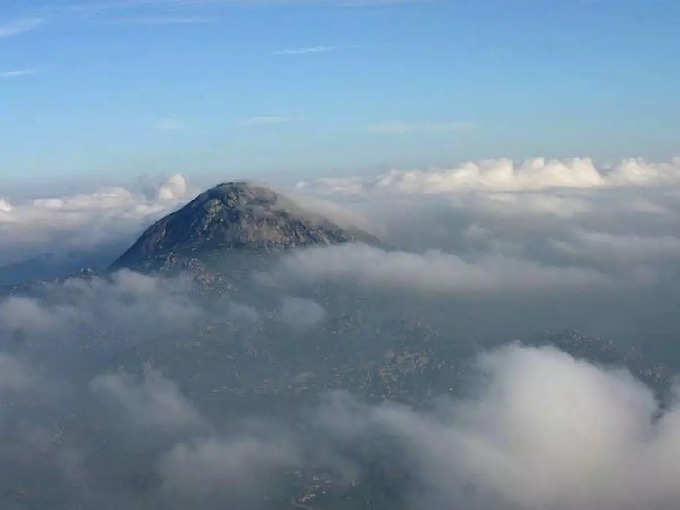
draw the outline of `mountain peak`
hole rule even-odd
[[[334,244],[358,240],[375,241],[370,235],[359,231],[348,231],[326,219],[304,210],[293,201],[266,187],[241,181],[222,183],[202,193],[184,207],[160,220],[147,229],[137,241],[113,264],[113,268],[153,269],[168,258],[198,258],[205,253],[220,250],[231,250],[268,252],[306,246]]]
[[[196,200],[217,199],[231,207],[248,204],[273,205],[279,200],[280,196],[275,192],[269,188],[244,181],[222,182],[198,196]]]

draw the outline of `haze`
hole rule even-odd
[[[0,507],[10,509],[350,509],[605,510],[668,509],[680,506],[680,386],[680,154],[679,3],[667,1],[363,1],[77,0],[5,2],[0,7]]]

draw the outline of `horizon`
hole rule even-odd
[[[267,180],[280,175],[289,180],[380,173],[393,168],[401,170],[450,167],[467,160],[589,157],[603,167],[632,156],[662,162],[678,156],[680,105],[675,91],[680,83],[680,70],[671,64],[680,47],[676,32],[680,14],[678,2],[564,1],[465,2],[410,0],[396,1],[188,1],[65,1],[7,2],[0,11],[0,92],[6,98],[0,116],[0,150],[3,154],[0,194],[60,179],[119,185],[141,176],[183,174],[206,180],[224,175]]]

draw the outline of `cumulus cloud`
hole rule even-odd
[[[8,354],[0,352],[0,393],[4,391],[18,391],[27,389],[34,383],[34,377],[26,365],[14,357]]]
[[[234,302],[230,302],[227,308],[227,318],[233,321],[243,321],[247,323],[255,323],[260,319],[260,315],[256,308],[243,304]]]
[[[606,232],[586,231],[576,231],[573,236],[571,242],[556,242],[554,246],[570,255],[595,263],[599,260],[609,263],[625,263],[629,264],[646,262],[651,263],[658,263],[664,261],[673,261],[680,253],[680,238],[670,235],[651,236],[616,234]]]
[[[269,477],[285,468],[292,468],[299,464],[299,454],[292,445],[282,438],[261,438],[254,436],[244,436],[230,439],[209,438],[176,445],[173,449],[161,458],[157,468],[163,481],[163,488],[166,494],[183,499],[218,502],[236,504],[249,500],[252,507],[253,500],[262,499],[266,494],[266,482]]]
[[[360,229],[378,236],[382,234],[381,225],[377,224],[368,216],[346,204],[341,204],[312,195],[303,193],[295,193],[287,192],[287,194],[306,211],[319,215],[325,218],[330,218],[337,225],[347,229]]]
[[[158,199],[164,201],[177,200],[183,198],[187,192],[187,185],[186,180],[182,174],[175,174],[166,180],[158,190]]]
[[[520,259],[497,256],[484,257],[478,260],[468,261],[454,255],[435,250],[418,253],[399,251],[387,251],[379,248],[358,244],[309,249],[296,252],[284,259],[275,277],[312,282],[318,280],[351,281],[358,285],[408,289],[448,294],[461,294],[509,291],[538,291],[574,289],[602,286],[608,283],[605,276],[589,269],[574,267],[547,266]]]
[[[41,307],[37,299],[21,296],[11,296],[0,302],[0,320],[3,329],[11,331],[23,331],[27,329],[35,331],[48,331],[59,324],[56,318],[49,311]]]
[[[187,400],[181,394],[175,383],[167,379],[159,372],[148,366],[144,370],[142,379],[138,380],[131,374],[121,373],[100,375],[93,379],[89,386],[96,393],[111,399],[121,406],[131,420],[144,425],[154,426],[160,429],[201,425],[203,421],[199,414]]]
[[[336,394],[321,411],[322,420],[336,436],[352,440],[372,429],[397,437],[407,456],[405,461],[418,480],[413,489],[414,508],[426,503],[437,508],[455,500],[467,508],[548,508],[578,510],[593,508],[615,509],[668,508],[680,497],[675,481],[680,473],[674,458],[680,446],[680,436],[677,431],[680,415],[676,407],[662,412],[651,391],[625,371],[601,368],[551,348],[534,349],[513,345],[480,356],[477,367],[484,381],[478,396],[463,400],[442,400],[434,411],[423,412],[395,405],[365,406],[346,396]]]
[[[554,187],[590,187],[601,186],[605,181],[590,159],[576,158],[564,161],[536,158],[517,165],[508,159],[468,162],[459,167],[441,171],[401,171],[393,170],[381,176],[375,184],[378,188],[407,193],[443,193],[463,189],[522,190],[533,190]]]
[[[581,197],[568,196],[546,193],[523,193],[493,192],[479,198],[484,201],[484,206],[489,209],[494,209],[500,213],[511,215],[552,215],[566,219],[592,211],[588,200]]]
[[[677,373],[677,298],[680,209],[672,162],[655,165],[634,159],[605,170],[584,159],[513,164],[498,162],[472,164],[467,176],[385,175],[385,179],[341,178],[301,184],[294,190],[302,206],[344,225],[356,225],[381,234],[381,246],[350,244],[268,254],[251,268],[269,272],[254,280],[245,260],[237,268],[224,256],[225,277],[212,293],[186,275],[170,278],[125,270],[100,276],[86,275],[13,289],[14,295],[0,298],[0,432],[7,446],[0,449],[0,500],[10,508],[21,506],[142,508],[281,508],[287,505],[331,506],[347,495],[358,506],[366,494],[392,508],[448,508],[452,502],[474,510],[544,508],[559,510],[669,508],[680,498],[677,488],[680,420],[676,398],[667,395],[665,373]],[[82,194],[0,202],[0,231],[5,259],[30,247],[83,247],[134,234],[188,197],[187,183],[179,174],[143,193],[118,186]],[[572,336],[559,345],[593,359],[618,359],[654,385],[654,393],[623,369],[599,366],[552,348],[494,347],[516,338],[545,339],[544,328],[580,328],[605,338]],[[637,348],[630,357],[617,354],[630,343]],[[325,397],[328,388],[346,389]]]
[[[600,367],[552,348],[528,348],[515,344],[486,352],[471,362],[475,372],[456,388],[456,397],[423,400],[417,409],[396,403],[365,403],[373,383],[411,369],[420,375],[411,384],[427,386],[429,380],[419,367],[454,361],[428,353],[430,342],[441,341],[448,353],[464,340],[454,306],[446,312],[444,336],[427,336],[430,304],[415,311],[420,329],[390,329],[411,312],[405,299],[419,293],[476,292],[502,288],[518,296],[518,291],[537,288],[525,263],[475,265],[443,252],[416,254],[351,245],[318,251],[312,265],[286,270],[291,279],[331,277],[375,288],[391,285],[388,300],[362,295],[361,314],[353,317],[346,304],[332,305],[337,296],[327,296],[322,308],[313,297],[295,297],[268,287],[258,302],[237,305],[229,291],[224,299],[202,299],[187,280],[122,271],[105,278],[73,278],[39,287],[38,296],[9,298],[0,302],[0,358],[0,393],[13,404],[0,410],[0,431],[16,447],[0,450],[0,488],[10,497],[18,483],[32,483],[28,501],[35,504],[47,493],[36,487],[54,487],[63,506],[104,501],[118,507],[167,508],[203,507],[279,508],[310,487],[328,487],[328,492],[363,487],[383,496],[382,481],[399,502],[389,508],[447,507],[451,500],[475,509],[554,508],[558,510],[666,508],[680,496],[676,487],[680,416],[674,401],[662,409],[649,389],[622,369]],[[540,274],[536,277],[558,286],[583,277],[569,273]],[[319,328],[307,344],[297,328],[329,322],[337,336]],[[316,401],[337,377],[353,392],[331,393],[318,408]],[[326,355],[339,356],[343,349],[360,352],[329,370]],[[375,350],[380,354],[369,365],[355,361]],[[482,316],[489,321],[495,312],[481,300]],[[17,475],[1,467],[22,465]],[[328,382],[313,386],[328,371]],[[240,321],[245,328],[231,328],[231,321]],[[294,402],[308,391],[311,398]],[[281,328],[282,319],[295,327]]]
[[[365,179],[360,177],[328,177],[319,179],[312,181],[298,181],[295,188],[300,191],[309,191],[318,192],[326,194],[358,195],[363,193],[365,189]]]
[[[320,322],[325,317],[326,313],[322,306],[312,300],[289,296],[285,296],[282,300],[281,306],[279,311],[281,320],[289,325],[293,327],[302,327],[300,328],[310,327]]]
[[[647,185],[680,184],[680,157],[676,157],[669,162],[649,162],[642,158],[631,158],[625,159],[618,163],[607,177],[608,182],[614,185],[638,185],[643,186]]]
[[[39,349],[52,349],[60,342],[46,341],[54,336],[67,344],[76,344],[89,349],[95,342],[100,330],[109,330],[119,336],[117,345],[101,346],[102,352],[120,348],[148,335],[181,334],[191,330],[203,316],[203,312],[192,296],[191,281],[183,278],[159,278],[122,270],[108,277],[72,278],[42,285],[29,296],[11,296],[0,300],[0,334],[40,339],[34,346]]]
[[[0,236],[4,249],[0,256],[0,265],[27,259],[42,253],[49,253],[65,255],[71,252],[91,252],[103,247],[110,250],[113,244],[117,251],[132,242],[134,235],[151,222],[174,208],[188,194],[188,186],[184,177],[178,174],[171,177],[159,186],[152,196],[147,196],[143,193],[131,191],[123,187],[110,187],[97,190],[91,193],[81,193],[70,195],[45,197],[11,202],[7,199],[0,200]],[[117,253],[112,253],[105,262],[111,262]]]
[[[450,169],[416,170],[393,170],[371,179],[350,178],[345,184],[344,179],[324,180],[313,182],[303,182],[298,186],[321,191],[341,191],[345,189],[351,192],[364,192],[373,191],[410,194],[438,194],[469,190],[498,191],[532,191],[556,188],[586,189],[627,186],[655,186],[680,182],[680,158],[674,158],[670,162],[654,163],[640,158],[623,160],[611,169],[597,168],[590,158],[551,159],[534,158],[518,163],[508,159],[497,159],[466,162]]]
[[[465,163],[453,169],[409,172],[391,171],[374,178],[330,178],[298,182],[295,192],[341,204],[359,217],[371,218],[364,228],[375,233],[393,251],[424,253],[438,251],[460,257],[465,263],[477,265],[487,261],[510,259],[543,268],[576,269],[606,276],[614,281],[645,285],[678,280],[678,266],[671,260],[677,255],[676,236],[680,211],[677,205],[678,162],[654,163],[638,159],[625,160],[610,168],[597,168],[590,159],[556,160],[535,159],[519,164],[507,159]],[[501,262],[498,267],[510,269],[511,265]],[[330,217],[334,218],[332,208],[326,208]]]

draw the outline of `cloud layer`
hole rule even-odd
[[[110,187],[87,193],[22,200],[14,203],[8,198],[0,198],[0,238],[5,249],[0,254],[0,265],[18,261],[46,253],[64,255],[70,252],[81,252],[96,251],[100,246],[112,250],[120,250],[124,245],[132,242],[133,236],[149,223],[167,213],[181,201],[187,199],[188,187],[183,175],[174,175],[156,189],[147,194],[133,191],[122,187]],[[115,254],[109,254],[110,259],[115,258]]]
[[[123,271],[26,285],[0,298],[0,435],[0,499],[8,505],[59,508],[282,508],[287,505],[326,508],[369,501],[396,509],[460,507],[481,510],[547,508],[558,510],[669,508],[679,499],[680,412],[672,376],[679,372],[677,290],[680,281],[679,192],[674,180],[677,162],[654,165],[633,159],[604,172],[585,160],[535,161],[516,166],[500,162],[470,164],[450,173],[387,174],[375,180],[338,178],[295,188],[302,206],[347,226],[355,223],[380,235],[379,245],[352,244],[320,247],[280,254],[239,270],[228,256],[212,262],[225,273],[216,290],[205,289],[188,273],[171,277]],[[134,233],[190,197],[188,182],[178,174],[144,192],[115,187],[78,195],[0,201],[0,223],[5,259],[34,250],[95,249]],[[560,344],[572,354],[542,345],[556,338],[542,330],[567,327],[585,330],[589,335],[570,334]],[[650,382],[649,388],[623,368]]]
[[[674,481],[680,473],[673,459],[680,447],[678,428],[680,413],[675,406],[661,413],[651,391],[624,371],[604,369],[573,358],[552,348],[534,349],[514,345],[480,356],[477,366],[485,380],[477,397],[464,400],[442,400],[435,411],[423,413],[410,408],[391,405],[365,406],[342,394],[333,396],[321,412],[322,419],[338,437],[351,441],[373,429],[395,437],[409,459],[405,461],[417,478],[412,495],[414,509],[424,504],[434,507],[447,506],[452,501],[465,508],[548,508],[577,510],[596,507],[605,509],[666,508],[671,507],[680,495]]]
[[[450,169],[434,170],[392,170],[373,179],[322,179],[318,181],[300,183],[297,187],[329,192],[359,192],[376,191],[412,194],[436,194],[470,190],[495,191],[532,191],[556,188],[590,189],[596,188],[632,186],[655,186],[680,183],[680,159],[676,158],[669,162],[655,163],[639,158],[624,159],[610,169],[598,169],[590,158],[553,159],[533,158],[518,164],[509,159],[497,159],[467,162]]]
[[[558,510],[670,508],[680,495],[677,488],[680,414],[675,398],[662,408],[649,388],[621,368],[599,366],[550,347],[528,347],[515,343],[481,353],[474,359],[467,385],[455,396],[442,396],[418,408],[393,402],[372,403],[347,391],[321,393],[321,403],[287,408],[297,425],[291,428],[282,416],[261,417],[262,409],[252,408],[252,416],[233,413],[237,408],[206,399],[192,389],[192,370],[174,371],[177,382],[146,363],[133,372],[111,371],[101,361],[108,349],[68,345],[76,316],[62,308],[48,312],[54,321],[48,331],[34,322],[3,324],[3,330],[21,330],[32,347],[15,354],[0,352],[0,396],[12,405],[0,414],[0,431],[13,445],[0,451],[1,488],[10,497],[19,479],[7,469],[20,467],[21,482],[31,487],[30,502],[45,495],[34,483],[57,490],[57,508],[80,504],[114,506],[183,508],[190,504],[219,509],[226,504],[251,508],[270,508],[281,488],[310,470],[319,481],[328,477],[335,489],[375,483],[376,473],[391,473],[399,483],[388,488],[398,499],[389,508],[443,507],[454,501],[463,508],[492,509],[554,508]],[[161,303],[175,284],[127,273],[119,281],[103,284],[112,295],[103,311],[116,307],[117,295],[152,297]],[[139,318],[128,318],[138,329],[135,342],[148,343],[153,331]],[[210,354],[182,357],[188,366],[202,359],[202,376],[215,375],[205,363]],[[98,327],[116,322],[119,311],[99,316]],[[44,350],[68,349],[60,360],[40,355]],[[87,308],[92,299],[88,294],[78,297],[78,308]],[[174,342],[180,338],[167,331],[162,342]],[[139,363],[128,354],[120,360],[129,365]],[[71,282],[71,292],[88,284]],[[111,352],[124,352],[128,347],[118,344]],[[39,338],[59,346],[36,345]]]
[[[523,260],[497,256],[486,257],[473,261],[466,261],[455,255],[432,250],[421,254],[398,251],[388,251],[364,245],[341,245],[329,248],[314,248],[297,252],[286,259],[279,270],[277,277],[312,282],[329,279],[342,282],[353,281],[358,285],[402,288],[448,294],[473,294],[483,292],[542,291],[594,288],[608,283],[604,276],[588,268],[547,266]]]

